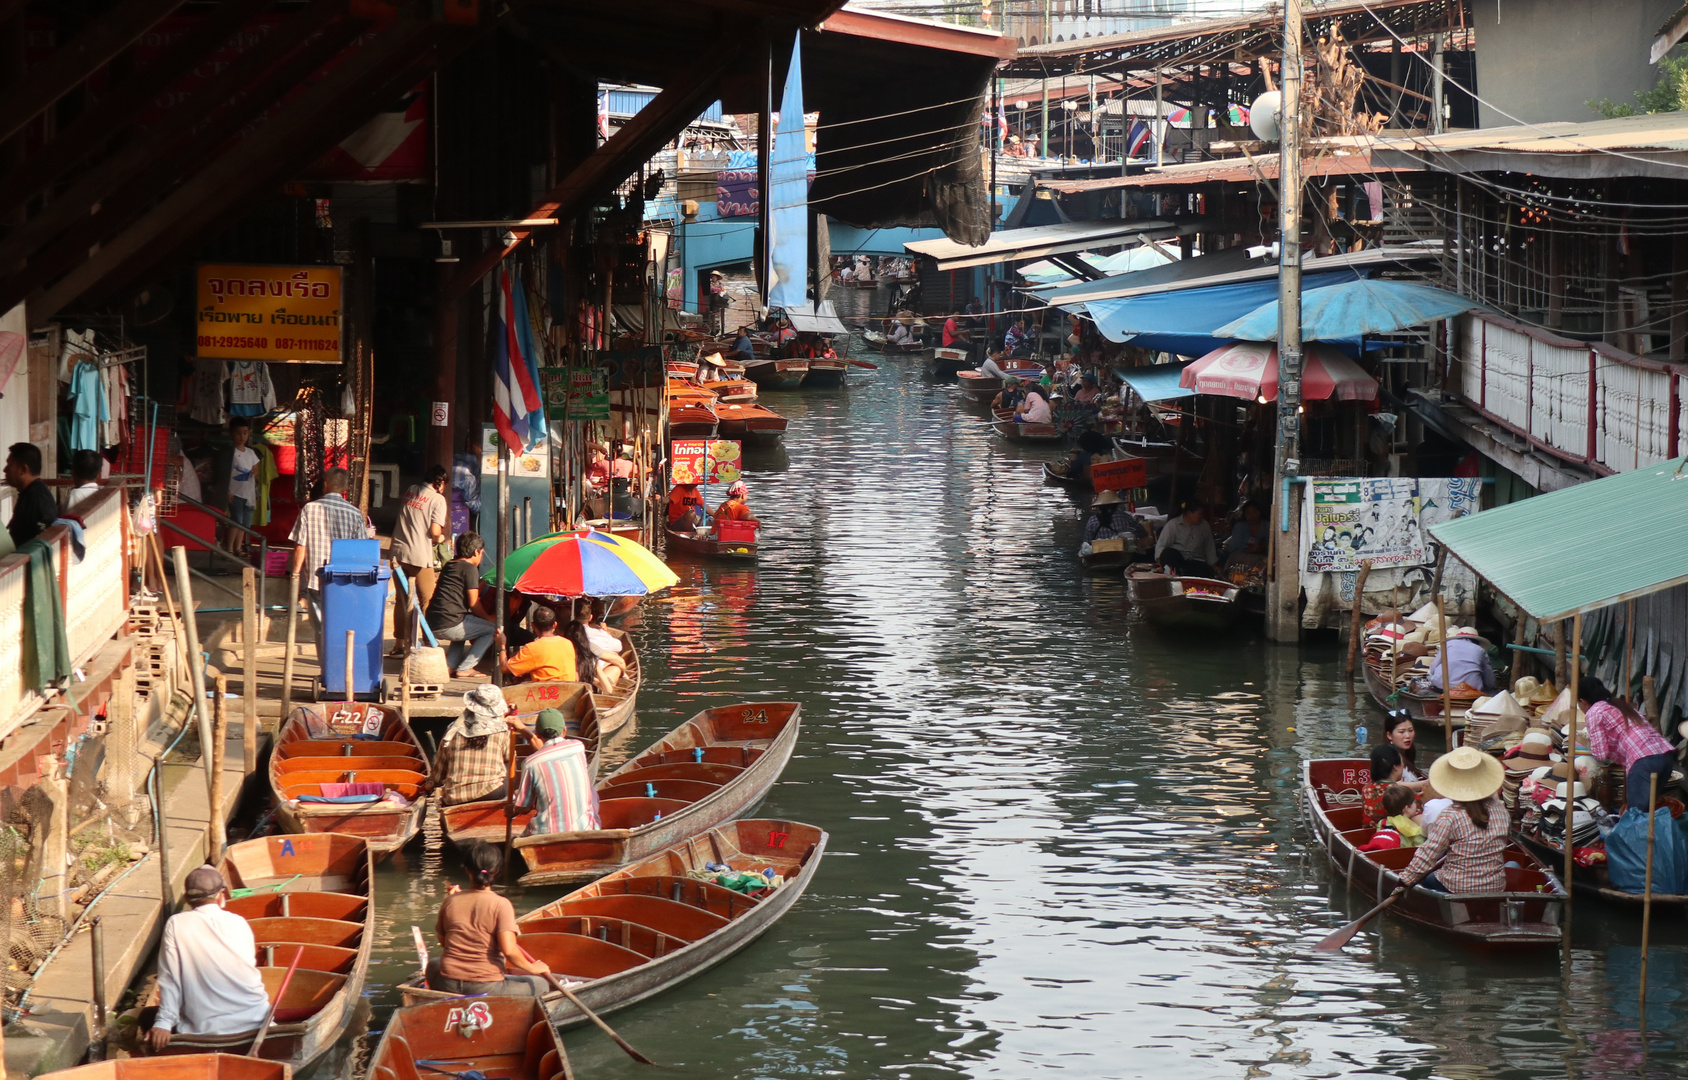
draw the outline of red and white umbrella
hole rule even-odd
[[[1273,342],[1235,342],[1212,351],[1186,366],[1180,379],[1180,386],[1198,393],[1254,400],[1276,400],[1278,384],[1278,348]],[[1302,400],[1318,401],[1334,397],[1350,401],[1369,401],[1377,398],[1378,382],[1336,347],[1322,343],[1309,343],[1303,349]]]

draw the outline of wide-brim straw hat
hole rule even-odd
[[[1499,760],[1472,747],[1466,745],[1442,756],[1431,766],[1429,777],[1431,785],[1439,795],[1463,802],[1480,802],[1494,795],[1501,787],[1505,778],[1505,771]]]
[[[1109,490],[1100,493],[1093,499],[1092,506],[1101,506],[1114,505],[1120,503],[1121,499],[1116,491]]]
[[[1512,689],[1514,694],[1522,700],[1527,701],[1536,692],[1540,685],[1539,680],[1533,677],[1525,676],[1516,681]]]

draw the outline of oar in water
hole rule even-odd
[[[869,362],[861,361],[845,357],[844,361],[849,364],[873,370],[878,370],[878,365]]]
[[[291,878],[284,881],[255,887],[234,889],[229,892],[230,898],[241,898],[250,896],[259,891],[273,889],[279,893],[289,885],[301,878],[303,874],[296,874]]]
[[[607,1035],[631,1057],[637,1062],[648,1065],[656,1065],[653,1061],[634,1048],[586,1005],[553,974],[548,973],[545,977],[554,989],[562,993],[564,997]]]
[[[258,1052],[265,1039],[294,974],[300,963],[304,950],[302,945],[297,951],[278,989],[275,999],[271,1005],[265,1021],[252,1045],[245,1056],[258,1057]]]
[[[1408,885],[1399,887],[1380,903],[1361,917],[1328,936],[1314,947],[1313,952],[1319,954],[1329,954],[1339,952],[1368,921],[1395,903],[1407,891]]]

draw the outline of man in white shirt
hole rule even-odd
[[[161,995],[157,1015],[145,1038],[152,1052],[163,1052],[176,1030],[192,1035],[235,1035],[258,1030],[269,1014],[270,1002],[258,967],[254,933],[246,919],[224,910],[228,890],[217,870],[206,864],[189,873],[184,894],[191,907],[167,920],[158,956],[158,983]]]
[[[72,455],[71,473],[74,486],[68,495],[65,509],[67,513],[75,513],[80,505],[100,489],[101,467],[106,462],[97,452],[90,450],[78,450]]]
[[[426,476],[426,482],[410,489],[393,531],[391,554],[415,585],[417,605],[414,609],[402,588],[396,597],[394,654],[401,654],[413,639],[415,610],[425,611],[431,602],[438,576],[435,566],[434,545],[447,541],[449,530],[449,508],[444,493],[449,474],[443,466],[434,466]]]
[[[1166,521],[1157,540],[1155,555],[1157,561],[1181,576],[1214,577],[1217,552],[1211,527],[1205,519],[1203,504],[1198,501],[1184,503],[1180,516]]]

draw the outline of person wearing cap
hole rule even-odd
[[[1205,505],[1199,501],[1192,500],[1182,505],[1179,516],[1169,519],[1160,531],[1155,550],[1155,559],[1177,575],[1213,577],[1218,558],[1212,530],[1205,517]]]
[[[598,798],[592,780],[589,761],[584,743],[568,736],[565,717],[557,709],[545,709],[538,714],[533,737],[534,751],[524,764],[516,804],[535,811],[525,835],[541,835],[601,829]]]
[[[1439,758],[1430,768],[1430,782],[1438,794],[1453,801],[1429,826],[1427,836],[1400,877],[1403,885],[1422,885],[1427,889],[1449,893],[1493,893],[1505,891],[1506,880],[1504,856],[1511,817],[1496,795],[1504,781],[1504,770],[1499,760],[1472,747],[1461,747]]]
[[[512,903],[492,889],[504,865],[501,849],[484,841],[472,841],[466,848],[464,862],[471,883],[468,891],[452,884],[436,919],[436,935],[441,947],[441,957],[429,961],[425,978],[430,989],[458,995],[479,995],[540,997],[547,993],[549,966],[531,957],[519,944],[519,930]],[[519,974],[509,974],[507,968],[516,968]]]
[[[430,777],[424,784],[425,791],[439,790],[442,804],[448,806],[477,801],[501,799],[506,795],[509,772],[511,725],[507,718],[509,710],[500,688],[484,684],[464,695],[464,711],[441,738]]]
[[[774,335],[775,345],[783,347],[795,341],[798,335],[792,326],[788,318],[782,317],[775,322],[776,329]]]
[[[724,520],[739,521],[755,521],[754,517],[747,504],[747,488],[743,480],[733,482],[729,487],[726,499],[711,512],[711,518],[715,523]]]
[[[916,339],[916,333],[912,313],[905,311],[899,313],[890,323],[888,330],[888,343],[899,345],[906,345],[914,343]]]
[[[1589,750],[1600,760],[1619,765],[1624,770],[1626,803],[1629,807],[1644,808],[1650,805],[1651,777],[1658,776],[1660,797],[1676,762],[1675,747],[1639,714],[1614,702],[1608,688],[1597,678],[1583,676],[1577,680],[1577,695],[1584,711]]]
[[[992,399],[991,406],[993,410],[1006,410],[1017,411],[1025,398],[1026,390],[1024,382],[1019,378],[1012,376],[1005,376],[1002,380],[1002,387],[998,394]]]
[[[190,872],[184,886],[189,910],[170,916],[165,925],[157,961],[160,1001],[144,1040],[153,1053],[165,1051],[175,1031],[190,1035],[235,1035],[258,1030],[268,1017],[270,1001],[258,966],[255,935],[247,920],[226,910],[227,888],[218,870],[206,864]]]

